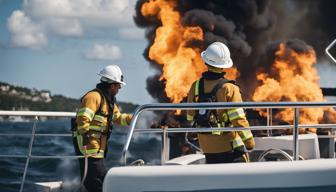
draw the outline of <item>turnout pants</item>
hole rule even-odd
[[[95,158],[89,157],[88,160],[88,166],[87,171],[86,178],[84,182],[84,186],[88,192],[102,192],[102,186],[107,170],[104,160],[104,158]],[[85,163],[85,159],[80,157],[79,162],[80,167],[81,181],[84,176]],[[76,138],[73,138],[73,143],[76,154],[77,155],[82,155],[78,147]]]
[[[228,151],[230,152],[216,153],[205,153],[206,163],[208,164],[227,163],[232,163],[245,162],[249,162],[249,158],[247,153],[242,150],[238,149],[240,150]]]
[[[90,158],[89,156],[88,161],[88,168],[86,178],[84,182],[84,185],[87,191],[90,192],[101,192],[102,190],[102,186],[104,179],[105,176],[107,172],[107,167],[106,169],[105,163],[103,158]],[[81,158],[83,159],[79,159],[80,169],[81,174],[81,178],[83,178],[85,162],[85,159]]]

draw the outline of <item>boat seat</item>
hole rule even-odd
[[[285,135],[287,136],[282,136],[260,137],[255,137],[256,146],[252,153],[262,153],[262,152],[269,149],[280,149],[285,151],[291,155],[292,157],[293,153],[293,136],[291,135]],[[298,136],[299,142],[299,155],[303,157],[305,159],[319,159],[320,157],[318,138],[316,134],[302,134]]]

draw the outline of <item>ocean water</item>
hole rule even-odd
[[[35,187],[34,182],[64,181],[67,191],[75,191],[80,181],[78,161],[77,159],[38,159],[32,158],[30,161],[24,187],[24,191],[34,191]],[[143,159],[146,163],[153,164],[160,164],[160,152],[161,144],[160,135],[156,134],[144,134],[136,133],[133,137],[128,155],[128,163],[138,159]],[[15,192],[19,191],[26,160],[25,158],[15,158],[0,158],[0,192]],[[72,144],[72,137],[66,137],[44,136],[42,137],[35,137],[33,146],[32,155],[74,155],[74,150]],[[125,128],[115,128],[113,131],[109,141],[109,149],[106,161],[107,167],[113,167],[122,165],[120,161],[123,146],[126,140],[127,132]],[[30,136],[0,136],[0,155],[27,155],[30,140]],[[70,119],[63,119],[59,120],[54,120],[38,121],[36,133],[57,133],[59,134],[70,133]],[[0,133],[31,133],[33,125],[33,121],[27,122],[10,122],[2,121],[0,124]]]
[[[80,180],[79,175],[79,169],[77,159],[31,159],[29,164],[24,190],[28,192],[35,191],[35,187],[34,183],[39,182],[63,181],[65,186],[65,191],[74,192],[78,190]],[[154,134],[144,133],[146,134],[135,133],[131,143],[128,155],[128,163],[138,159],[142,159],[148,164],[160,164],[161,137],[160,134]],[[19,191],[26,160],[25,158],[0,158],[0,192],[17,192]],[[32,153],[32,155],[74,155],[71,137],[46,137],[35,137]],[[0,155],[26,155],[28,152],[28,148],[30,140],[30,136],[0,136]],[[126,140],[127,128],[117,128],[113,130],[109,143],[109,151],[106,160],[107,167],[121,166],[120,160],[122,149]],[[51,120],[41,121],[37,123],[37,133],[55,133],[59,134],[70,133],[70,119],[62,119],[60,120]],[[26,133],[30,134],[34,123],[32,121],[28,122],[16,122],[0,121],[0,133]],[[258,189],[248,191],[255,192],[311,192],[315,191],[322,192],[335,192],[336,186],[330,186],[328,187],[304,188]],[[243,192],[248,190],[240,190],[211,190],[214,191]]]

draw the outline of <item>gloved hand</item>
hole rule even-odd
[[[244,142],[245,146],[247,150],[251,150],[255,147],[255,143],[254,138],[251,138],[245,141]]]
[[[127,114],[126,119],[127,125],[130,125],[131,121],[133,117],[133,114]]]

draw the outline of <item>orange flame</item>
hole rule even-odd
[[[200,56],[200,49],[187,47],[188,43],[195,40],[203,40],[203,30],[199,27],[184,27],[181,23],[181,15],[176,9],[176,0],[169,1],[159,0],[151,0],[141,6],[141,12],[143,16],[148,17],[155,16],[161,21],[162,25],[156,29],[156,36],[154,42],[149,51],[149,58],[164,66],[163,67],[163,73],[160,80],[164,80],[166,84],[165,89],[167,95],[173,103],[177,103],[181,102],[183,98],[187,96],[189,90],[193,82],[197,80],[206,69],[206,67]]]
[[[330,108],[325,109],[324,112],[324,116],[322,122],[325,123],[336,123],[336,111],[335,109],[330,107]]]
[[[224,69],[224,72],[226,72],[225,78],[226,78],[230,80],[236,80],[240,75],[240,74],[237,68],[236,67],[232,67],[230,68]]]
[[[276,58],[271,71],[272,77],[268,74],[264,73],[260,73],[256,76],[258,80],[262,81],[262,85],[256,88],[252,99],[255,101],[294,101],[292,102],[301,101],[324,101],[322,91],[318,83],[319,77],[317,71],[313,66],[316,62],[316,56],[314,51],[311,47],[307,53],[299,53],[286,48],[284,44],[280,44],[279,49],[275,54]],[[323,109],[319,108],[305,108],[300,110],[300,115],[299,119],[300,123],[311,124],[319,123],[323,116]],[[283,120],[292,124],[294,113],[292,109],[283,109],[278,112],[275,117]],[[260,115],[265,115],[265,111],[260,111]]]

